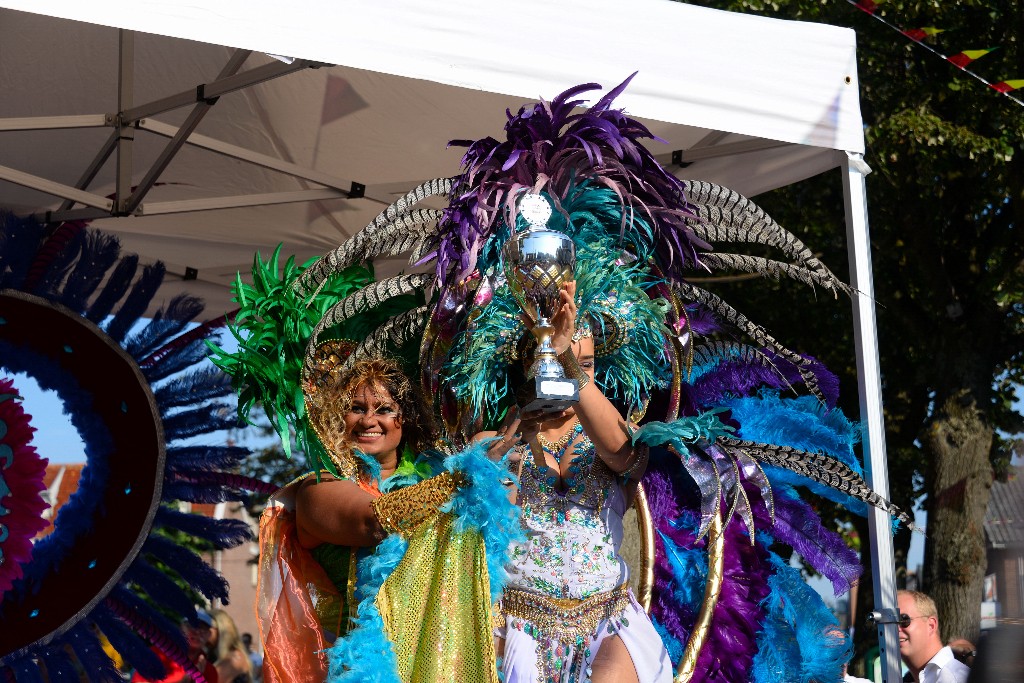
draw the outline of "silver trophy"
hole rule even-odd
[[[552,211],[548,202],[542,195],[526,194],[520,201],[519,212],[529,224],[527,229],[512,236],[503,246],[502,254],[506,279],[517,302],[536,323],[532,330],[539,343],[528,376],[534,378],[519,393],[519,403],[523,411],[542,410],[556,413],[579,401],[579,388],[577,380],[566,377],[551,341],[554,331],[550,319],[561,302],[559,294],[562,284],[574,278],[575,248],[571,239],[563,233],[547,229],[546,225]]]

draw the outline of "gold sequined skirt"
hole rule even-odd
[[[593,635],[601,622],[622,613],[630,603],[629,585],[624,584],[609,591],[599,593],[585,599],[557,598],[509,587],[505,589],[496,609],[499,621],[503,621],[504,616],[516,617],[530,623],[538,633],[536,639],[553,640],[566,644],[582,644],[583,640]]]
[[[618,629],[618,620],[632,603],[628,585],[624,584],[609,591],[596,594],[585,599],[557,598],[509,587],[506,588],[495,610],[495,621],[522,631],[537,642],[537,669],[545,683],[574,679],[592,656],[591,645],[597,638],[602,623],[608,622],[609,633]]]

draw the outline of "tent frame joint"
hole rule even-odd
[[[196,102],[205,104],[211,106],[215,105],[219,101],[219,96],[206,97],[205,93],[206,83],[202,83],[196,86]]]
[[[683,160],[684,150],[680,149],[672,150],[671,157],[671,161],[672,165],[681,168],[685,168],[691,165],[692,162],[687,162]]]

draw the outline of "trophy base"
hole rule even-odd
[[[579,388],[577,379],[535,377],[533,382],[527,381],[517,393],[517,401],[521,412],[531,412],[541,410],[546,413],[560,412],[576,404],[579,400]]]

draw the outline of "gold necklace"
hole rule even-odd
[[[545,438],[542,434],[538,432],[537,436],[542,449],[550,453],[555,457],[556,461],[560,461],[561,456],[567,447],[570,441],[578,435],[578,431],[577,427],[582,427],[575,416],[573,419],[574,425],[561,437],[553,442]]]

